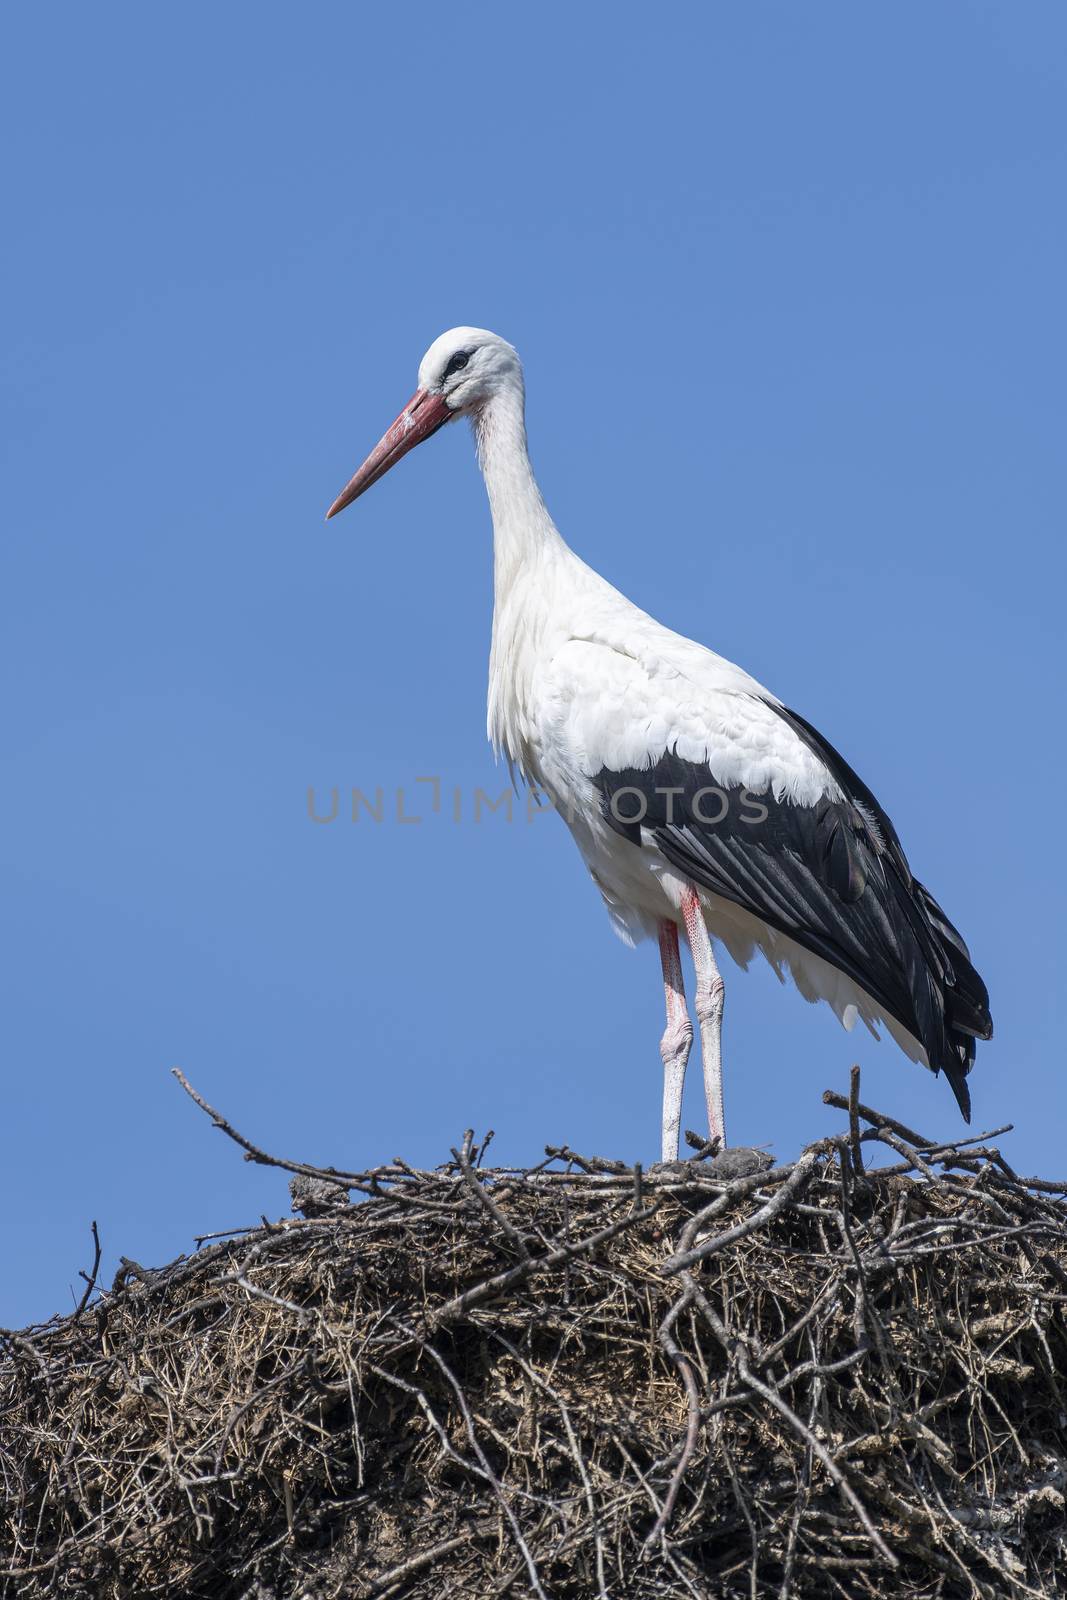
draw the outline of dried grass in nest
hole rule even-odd
[[[132,1267],[68,1318],[6,1336],[0,1383],[5,1503],[0,1548],[3,1596],[181,1597],[185,1600],[331,1600],[335,1597],[779,1597],[1049,1597],[1067,1594],[1064,1305],[1067,1300],[1067,1186],[1017,1178],[988,1140],[940,1146],[858,1104],[854,1083],[850,1131],[812,1143],[794,1163],[749,1171],[707,1153],[654,1175],[562,1150],[532,1171],[485,1170],[471,1136],[433,1173],[394,1162],[367,1173],[339,1173],[268,1157],[201,1103],[251,1158],[295,1170],[299,1217],[218,1239],[158,1272]],[[861,1145],[888,1147],[888,1165],[861,1174]]]

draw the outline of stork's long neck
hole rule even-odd
[[[494,579],[496,608],[498,612],[506,603],[520,574],[546,553],[566,549],[545,505],[529,460],[524,417],[524,394],[519,384],[497,393],[476,415],[473,422],[477,451],[490,503],[494,530]]]
[[[548,622],[554,589],[561,567],[574,558],[555,527],[543,500],[529,460],[524,419],[524,398],[521,382],[494,395],[472,419],[478,455],[490,502],[494,533],[494,613],[489,682],[488,731],[493,744],[525,769],[530,763],[525,739],[526,695],[538,643]]]

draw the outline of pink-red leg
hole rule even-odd
[[[659,943],[664,985],[667,1023],[660,1043],[664,1070],[662,1141],[662,1160],[672,1161],[678,1158],[683,1085],[693,1036],[693,1029],[686,1006],[677,925],[672,920],[659,923]]]
[[[718,969],[698,896],[692,889],[687,889],[682,904],[683,919],[694,962],[696,977],[695,1008],[701,1032],[702,1058],[710,1137],[718,1137],[724,1147],[726,1142],[722,1082],[721,1032],[724,1003],[724,984]]]

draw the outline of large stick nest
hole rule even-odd
[[[989,1142],[941,1146],[855,1103],[849,1132],[819,1140],[788,1165],[709,1153],[652,1174],[561,1150],[532,1171],[487,1170],[471,1136],[433,1173],[395,1161],[369,1173],[339,1173],[268,1157],[210,1112],[250,1157],[294,1170],[294,1218],[205,1242],[195,1255],[154,1272],[126,1263],[115,1284],[65,1319],[5,1336],[0,1389],[5,1504],[0,1535],[0,1591],[6,1596],[181,1597],[186,1600],[331,1600],[335,1597],[802,1597],[1053,1597],[1067,1593],[1064,1304],[1067,1300],[1067,1185],[1019,1178]],[[885,1165],[861,1171],[879,1145]]]

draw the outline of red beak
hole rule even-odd
[[[428,438],[455,415],[442,396],[419,389],[363,463],[331,506],[326,515],[328,520],[349,505],[419,443]]]

